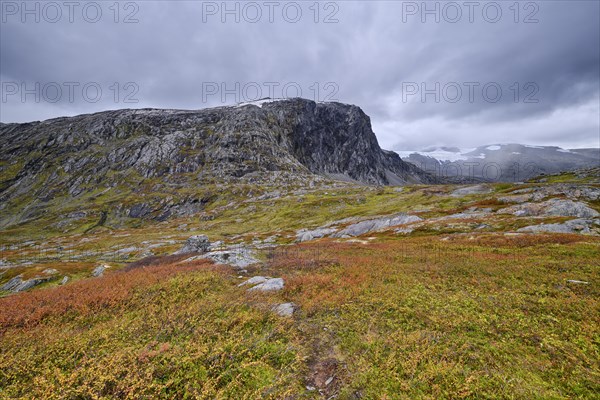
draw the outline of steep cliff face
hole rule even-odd
[[[87,204],[115,201],[124,193],[135,193],[129,197],[129,203],[150,193],[171,193],[163,199],[169,211],[165,217],[177,212],[194,212],[206,199],[198,197],[193,189],[210,183],[249,182],[257,183],[274,179],[322,179],[315,175],[370,184],[432,183],[435,179],[411,164],[403,162],[396,154],[381,150],[372,131],[369,118],[356,106],[333,103],[317,103],[300,98],[229,107],[223,107],[193,111],[175,110],[121,110],[21,124],[0,124],[0,194],[3,225],[42,215],[49,203],[76,203],[78,199]],[[146,202],[125,207],[127,216],[142,216],[153,212]]]
[[[335,103],[317,103],[310,101],[297,99],[293,100],[262,104],[263,111],[268,115],[274,114],[287,139],[286,147],[290,153],[312,172],[341,179],[350,179],[365,183],[376,184],[433,183],[434,178],[408,163],[403,162],[395,152],[382,151],[372,130],[369,117],[357,106]]]

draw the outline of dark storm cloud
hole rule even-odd
[[[65,14],[58,23],[35,22],[30,14],[24,24],[21,20],[22,9],[16,12],[2,2],[0,74],[3,84],[25,82],[29,89],[35,84],[74,82],[80,83],[72,103],[65,92],[54,104],[28,95],[23,103],[19,92],[2,100],[2,122],[35,120],[112,108],[156,107],[165,108],[201,108],[223,104],[221,88],[231,90],[248,84],[260,87],[266,97],[273,82],[279,83],[272,94],[279,98],[284,85],[300,87],[303,97],[338,100],[359,105],[370,115],[381,145],[390,148],[421,148],[436,144],[466,146],[500,142],[519,142],[574,147],[599,145],[600,60],[599,3],[594,1],[521,2],[516,23],[513,2],[497,2],[503,15],[493,23],[494,9],[489,2],[479,2],[470,21],[464,2],[454,2],[464,15],[456,23],[448,22],[455,15],[442,13],[448,2],[427,2],[428,9],[439,8],[440,22],[431,14],[421,21],[422,2],[321,2],[316,24],[313,2],[301,3],[302,17],[293,24],[294,9],[282,10],[290,2],[279,2],[271,23],[265,3],[257,1],[263,17],[256,24],[248,21],[254,14],[241,15],[239,24],[230,13],[223,24],[221,10],[211,16],[202,12],[222,7],[223,2],[135,2],[136,8],[121,2],[117,24],[111,2],[101,3],[102,20],[91,24],[76,11],[71,24]],[[98,102],[85,101],[80,88],[91,81],[97,83],[104,93]],[[253,97],[256,92],[235,90],[224,98],[227,105]],[[491,94],[499,87],[503,97],[490,101],[481,90],[486,84]],[[434,89],[439,84],[438,103],[432,93],[421,99],[421,88]],[[133,11],[138,23],[123,23],[123,19]],[[219,87],[217,94],[206,95],[207,84]],[[473,100],[469,98],[468,82],[475,87]],[[462,88],[462,96],[456,101],[455,87]],[[139,103],[124,103],[126,95]],[[118,101],[113,97],[118,86]],[[407,90],[420,89],[411,95]]]

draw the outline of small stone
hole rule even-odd
[[[60,283],[60,285],[64,285],[68,282],[70,278],[68,276],[64,276]]]
[[[577,284],[581,284],[588,285],[589,283],[589,282],[577,280],[567,280],[567,283]]]
[[[42,271],[44,274],[49,275],[57,274],[58,272],[58,270],[51,268],[47,269],[44,269],[46,270]]]

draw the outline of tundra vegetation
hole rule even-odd
[[[600,390],[600,311],[598,211],[600,207],[598,174],[554,176],[522,184],[485,185],[486,190],[466,190],[460,185],[412,185],[401,188],[320,182],[311,188],[278,186],[279,190],[247,183],[220,188],[201,188],[207,200],[199,212],[158,221],[149,217],[113,222],[97,223],[101,215],[95,203],[60,228],[42,230],[66,217],[60,213],[46,212],[43,223],[27,222],[3,230],[0,285],[18,277],[24,281],[43,275],[52,278],[24,292],[3,291],[0,300],[0,398],[88,399],[131,398],[383,398],[543,398],[564,399],[597,397]],[[175,254],[190,236],[206,234],[217,251],[234,246],[252,253],[258,262],[243,268],[217,263],[201,254]],[[283,290],[252,290],[240,284],[257,275],[284,279]],[[292,316],[280,316],[274,309],[287,303]],[[541,225],[554,227],[532,233],[522,228]],[[302,236],[303,232],[318,230],[323,235]],[[340,232],[357,232],[356,236],[336,234]],[[91,272],[105,266],[95,278]],[[391,221],[410,221],[396,226]],[[575,218],[582,222],[564,225]]]

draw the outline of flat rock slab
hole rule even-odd
[[[269,291],[277,291],[283,289],[284,285],[284,280],[281,278],[271,278],[247,290],[252,291],[260,291],[264,292]]]
[[[238,285],[238,287],[244,286],[247,285],[252,285],[252,286],[260,284],[265,282],[269,279],[272,279],[269,277],[259,276],[255,276]]]
[[[19,276],[14,277],[0,287],[0,290],[9,291],[11,291],[18,287],[21,283],[22,285],[23,280],[21,275],[17,275]]]
[[[15,292],[20,292],[25,291],[43,283],[50,281],[54,277],[37,277],[27,280],[23,280],[21,275],[20,275],[13,278],[0,287],[0,290],[3,290]]]
[[[314,230],[309,230],[303,229],[298,231],[296,235],[298,242],[302,242],[309,241],[314,239],[321,238],[336,232],[336,229],[332,228],[319,228]]]
[[[456,190],[452,192],[451,196],[456,197],[460,197],[468,195],[479,194],[485,194],[489,193],[493,190],[492,189],[484,185],[473,185],[475,186],[470,186],[462,188],[456,189]]]
[[[546,224],[533,225],[518,229],[518,232],[541,233],[570,233],[593,234],[600,229],[600,220],[576,219],[562,223]],[[594,229],[594,225],[599,226],[599,228]]]
[[[529,194],[518,194],[516,195],[512,195],[500,197],[499,196],[498,201],[504,203],[508,203],[521,204],[529,201],[533,199],[533,195]]]
[[[526,203],[505,208],[497,211],[500,214],[511,214],[517,216],[560,216],[567,217],[590,218],[596,217],[600,215],[597,211],[589,207],[586,203],[568,200],[554,199],[538,203]]]
[[[410,215],[403,214],[395,216],[363,221],[349,226],[338,232],[332,235],[332,237],[341,238],[359,236],[371,232],[376,231],[390,227],[422,221],[421,217]]]

